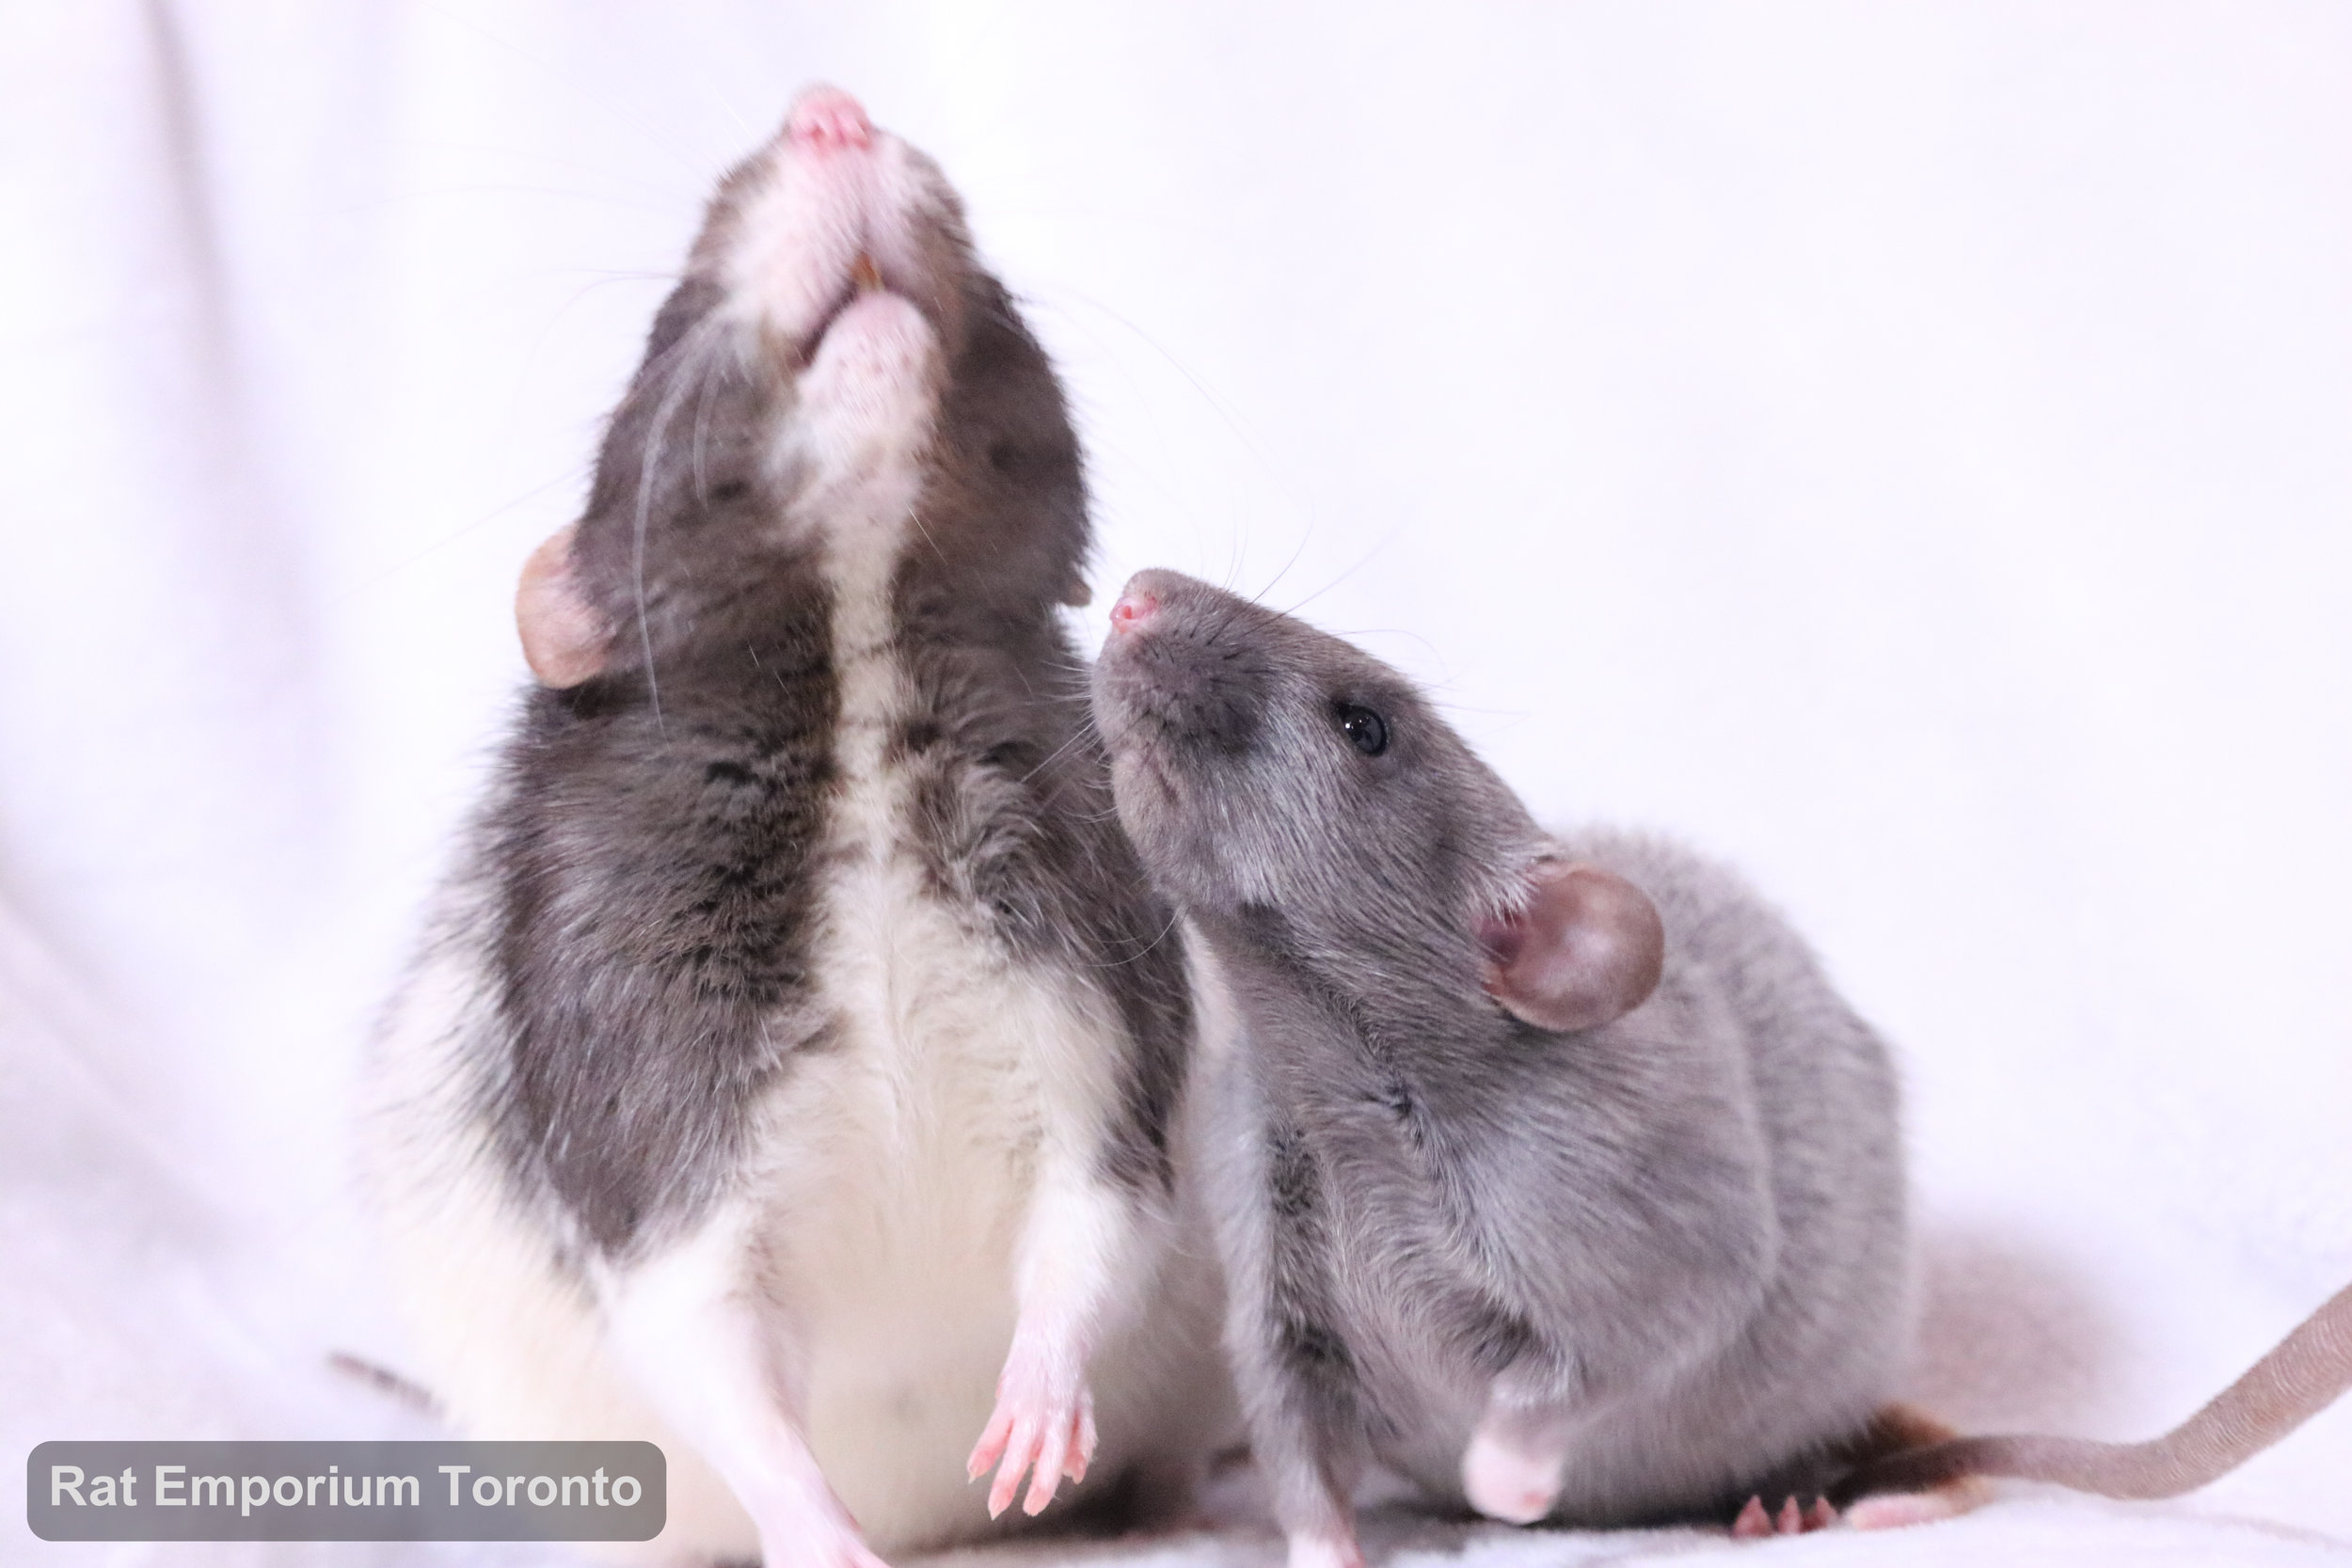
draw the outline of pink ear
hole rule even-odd
[[[609,635],[573,577],[570,550],[575,530],[569,525],[546,540],[530,557],[522,571],[516,600],[517,626],[527,662],[541,684],[558,689],[578,685],[602,672],[609,653]]]
[[[1538,1027],[1563,1031],[1594,1028],[1623,1016],[1646,1000],[1660,981],[1664,947],[1662,926],[1650,898],[1627,879],[1591,864],[1544,862],[1532,872],[1530,899],[1518,913],[1485,923],[1479,934],[1488,955],[1483,977],[1486,991],[1514,1015]]]

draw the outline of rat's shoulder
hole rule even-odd
[[[1665,932],[1667,974],[1676,986],[1716,993],[1753,1036],[1817,1045],[1833,1040],[1846,1043],[1850,1053],[1879,1063],[1885,1053],[1874,1034],[1839,993],[1816,950],[1794,921],[1731,863],[1662,833],[1595,825],[1554,835],[1568,858],[1588,861],[1632,881],[1652,900]]]

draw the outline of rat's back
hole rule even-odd
[[[1589,831],[1565,837],[1566,853],[1614,871],[1649,894],[1667,933],[1666,968],[1657,997],[1602,1032],[1609,1047],[1685,1057],[1684,1071],[1715,1069],[1733,1099],[1712,1117],[1712,1142],[1689,1157],[1720,1164],[1735,1148],[1770,1248],[1751,1255],[1752,1275],[1734,1286],[1745,1310],[1721,1320],[1720,1335],[1652,1397],[1599,1413],[1571,1450],[1556,1514],[1575,1521],[1613,1522],[1738,1502],[1824,1446],[1858,1433],[1887,1401],[1906,1344],[1910,1274],[1906,1202],[1896,1075],[1881,1039],[1835,991],[1812,952],[1785,919],[1727,869],[1663,839]],[[1661,1025],[1691,1031],[1668,1046]]]

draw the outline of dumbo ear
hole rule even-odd
[[[1539,864],[1530,876],[1530,897],[1521,911],[1485,923],[1479,934],[1488,955],[1483,976],[1486,990],[1513,1015],[1540,1028],[1561,1031],[1589,1029],[1613,1022],[1645,1002],[1661,980],[1664,942],[1661,922],[1651,900],[1630,881],[1592,864],[1552,862]]]
[[[576,528],[567,526],[545,541],[528,560],[522,571],[516,600],[516,622],[526,660],[539,682],[552,689],[575,687],[602,672],[608,657],[610,636],[580,589],[572,571],[571,548]]]

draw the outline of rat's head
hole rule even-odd
[[[1658,916],[1645,895],[1608,871],[1563,861],[1509,789],[1474,755],[1406,678],[1349,644],[1289,617],[1170,571],[1140,572],[1121,593],[1093,680],[1095,718],[1111,752],[1119,814],[1159,889],[1188,912],[1228,928],[1250,928],[1271,913],[1298,945],[1345,963],[1351,954],[1378,957],[1366,972],[1407,962],[1467,993],[1482,988],[1511,1013],[1547,1029],[1588,1028],[1629,1010],[1656,986],[1663,949]]]
[[[869,121],[848,95],[818,87],[803,95],[780,134],[722,182],[681,280],[658,315],[641,368],[611,421],[584,516],[546,542],[526,568],[516,609],[528,659],[544,685],[562,687],[691,656],[698,645],[734,639],[758,622],[765,563],[789,557],[821,560],[834,572],[886,580],[904,564],[951,584],[960,613],[1025,620],[1045,616],[1054,601],[1082,602],[1087,521],[1078,448],[1053,370],[999,284],[975,260],[958,198],[930,159]]]

